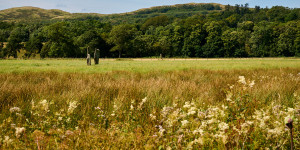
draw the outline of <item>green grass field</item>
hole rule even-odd
[[[101,60],[99,65],[87,66],[85,59],[56,59],[34,60],[0,60],[0,149],[147,149],[160,149],[164,150],[175,149],[291,149],[291,141],[289,129],[286,125],[291,118],[293,122],[293,137],[294,149],[300,149],[300,59],[292,58],[269,58],[259,59],[254,59],[168,59],[162,60],[152,59],[125,59],[119,60],[111,59]]]
[[[300,59],[292,58],[263,58],[265,59],[253,58],[254,59],[249,58],[250,59],[184,59],[167,59],[163,60],[151,59],[126,59],[122,60],[108,59],[101,59],[99,65],[86,66],[86,59],[56,59],[34,60],[0,60],[0,73],[18,72],[31,71],[35,72],[44,71],[49,71],[81,73],[96,73],[116,71],[146,72],[155,71],[165,71],[197,69],[220,70],[245,69],[264,69],[293,68],[300,68]]]

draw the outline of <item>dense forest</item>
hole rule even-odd
[[[248,4],[231,6],[230,5],[202,4],[200,5],[192,4],[181,5],[156,7],[123,14],[103,15],[81,15],[81,17],[76,17],[61,19],[11,21],[4,20],[0,21],[0,58],[17,57],[20,50],[25,51],[23,58],[28,58],[40,53],[41,58],[50,57],[66,57],[75,58],[86,57],[86,49],[91,53],[96,49],[100,49],[100,57],[155,57],[161,54],[165,57],[202,57],[206,58],[217,57],[263,57],[300,56],[300,8],[288,8],[280,6],[275,6],[271,8],[261,8],[258,6],[249,9]]]

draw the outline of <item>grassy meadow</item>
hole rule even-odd
[[[197,69],[220,70],[227,70],[250,69],[268,69],[291,68],[300,68],[300,59],[294,58],[263,58],[223,59],[168,59],[160,60],[156,58],[142,59],[128,59],[100,59],[100,64],[87,67],[85,59],[44,59],[40,60],[36,59],[32,60],[13,60],[15,59],[7,60],[0,60],[0,73],[25,72],[36,72],[55,71],[65,73],[102,73],[114,71],[120,71],[139,72],[143,73],[147,72],[164,71],[173,71],[184,70]]]
[[[280,149],[291,149],[290,132],[286,125],[289,119],[293,120],[293,135],[294,149],[300,149],[300,59],[292,58],[273,58],[259,59],[254,59],[168,59],[162,60],[152,59],[129,59],[117,60],[109,59],[101,60],[99,65],[86,66],[86,61],[82,59],[13,60],[0,60],[0,149],[122,149]]]

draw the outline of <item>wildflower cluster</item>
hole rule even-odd
[[[286,123],[292,119],[295,127],[293,131],[295,139],[295,145],[299,145],[299,129],[300,105],[299,101],[290,105],[285,105],[275,101],[265,104],[257,99],[252,93],[257,87],[254,80],[248,80],[243,76],[239,76],[235,83],[226,88],[224,99],[215,104],[210,103],[208,104],[200,99],[192,99],[189,101],[183,101],[176,98],[174,101],[160,105],[153,103],[153,98],[129,99],[126,101],[123,99],[115,99],[107,104],[95,102],[84,105],[84,101],[74,100],[68,100],[61,105],[50,100],[31,100],[29,107],[18,107],[14,106],[7,109],[7,115],[0,115],[3,120],[0,126],[0,149],[20,149],[27,146],[33,149],[70,149],[74,148],[83,149],[95,149],[99,148],[118,149],[122,148],[143,149],[209,149],[213,148],[222,149],[258,149],[262,148],[279,149],[285,149],[289,148],[290,136]],[[295,90],[292,94],[292,98],[300,100],[299,92]]]
[[[191,149],[200,148],[218,147],[222,149],[228,148],[233,145],[248,148],[259,148],[261,147],[278,148],[282,147],[289,142],[289,133],[285,125],[286,121],[290,118],[292,118],[295,124],[299,125],[299,114],[297,119],[296,117],[298,112],[295,109],[273,103],[267,107],[254,108],[255,102],[250,99],[248,91],[254,86],[255,81],[246,81],[244,77],[240,76],[237,84],[242,84],[242,91],[236,89],[239,85],[230,87],[225,100],[227,102],[225,105],[217,106],[208,106],[205,108],[200,106],[196,106],[196,101],[187,102],[181,107],[176,105],[163,107],[161,113],[161,125],[158,125],[158,129],[156,135],[159,135],[159,141],[169,141],[167,142],[157,142],[165,147],[176,149],[184,145],[186,147]],[[299,108],[299,104],[296,104],[296,108]],[[166,140],[170,138],[174,140]],[[253,141],[254,138],[258,140]]]

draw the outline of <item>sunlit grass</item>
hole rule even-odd
[[[139,60],[102,60],[99,65],[86,66],[84,59],[11,60],[0,60],[0,149],[146,149],[268,149],[290,149],[290,140],[289,129],[285,126],[287,119],[293,119],[295,149],[299,148],[300,90],[300,74],[299,59],[291,59],[280,58],[276,59],[241,59],[161,60],[151,60],[147,59]]]
[[[163,60],[151,59],[137,59],[120,61],[113,59],[101,59],[99,65],[86,66],[86,59],[56,59],[34,60],[0,60],[0,73],[19,72],[32,71],[36,72],[45,71],[71,72],[94,73],[117,71],[147,72],[154,71],[165,71],[193,69],[225,70],[240,69],[256,69],[260,68],[264,69],[283,68],[289,67],[292,68],[300,68],[300,59],[292,58],[263,58],[265,59],[253,58],[254,59],[248,58],[250,59],[184,59],[167,59]]]

